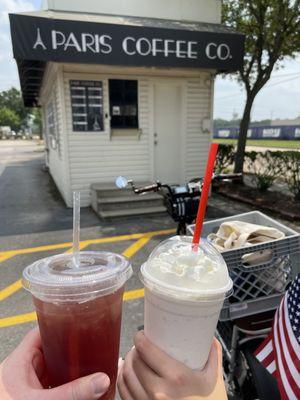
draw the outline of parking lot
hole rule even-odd
[[[49,175],[43,168],[43,149],[38,143],[15,141],[1,141],[0,146],[0,308],[0,362],[14,348],[28,330],[36,325],[36,317],[30,295],[22,287],[21,278],[24,267],[41,258],[71,250],[72,234],[72,210],[66,208]],[[91,209],[86,208],[81,211],[81,250],[104,250],[122,253],[131,260],[134,272],[125,289],[121,349],[123,355],[132,345],[132,336],[139,326],[143,324],[143,290],[137,274],[140,265],[159,241],[174,233],[175,226],[167,216],[154,216],[146,218],[123,219],[119,221],[101,222]]]
[[[38,144],[11,142],[0,142],[0,311],[0,362],[14,348],[28,330],[36,324],[36,318],[30,296],[21,286],[22,269],[38,259],[70,250],[72,237],[72,210],[66,208],[49,175],[43,168],[43,156],[42,149]],[[122,253],[131,260],[134,272],[132,277],[127,283],[124,298],[124,307],[121,342],[121,354],[123,355],[132,347],[132,338],[137,328],[143,324],[143,289],[138,277],[139,267],[158,243],[175,232],[175,224],[167,215],[159,216],[129,218],[102,222],[88,207],[81,212],[81,250],[104,250]],[[214,194],[210,199],[207,218],[217,218],[249,211],[249,207],[223,198]],[[288,223],[293,228],[299,230],[299,225]]]
[[[0,251],[0,279],[1,283],[0,300],[0,340],[1,346],[0,359],[4,358],[15,346],[27,331],[36,324],[36,315],[34,311],[30,296],[22,287],[20,278],[24,267],[40,258],[70,250],[71,242],[62,242],[10,250]],[[129,258],[132,263],[134,274],[127,284],[124,298],[123,331],[121,345],[121,353],[124,354],[132,345],[131,339],[138,326],[143,325],[143,290],[137,274],[140,265],[158,242],[174,232],[172,229],[115,236],[97,237],[81,241],[81,249],[88,250],[103,250],[121,253]],[[30,240],[31,245],[36,241]]]

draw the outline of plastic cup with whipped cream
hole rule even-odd
[[[232,290],[232,282],[229,276],[226,264],[220,253],[206,241],[202,240],[197,250],[192,250],[192,237],[175,236],[164,241],[156,247],[141,268],[140,277],[145,287],[145,306],[144,323],[145,335],[155,344],[169,355],[193,369],[202,369],[207,361],[219,316],[224,300]]]

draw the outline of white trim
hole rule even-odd
[[[211,94],[210,92],[211,98],[211,108],[210,112],[211,128],[210,137],[211,135],[211,140],[213,140],[214,129],[213,125],[214,111],[214,103],[215,85],[215,80],[216,76],[215,74],[211,74]]]
[[[60,65],[58,71],[57,78],[58,88],[58,92],[61,109],[61,116],[62,120],[61,122],[62,126],[62,130],[61,134],[63,143],[64,153],[64,179],[66,186],[64,191],[63,196],[68,207],[72,207],[71,180],[70,172],[69,149],[69,143],[67,131],[66,110],[65,96],[64,89],[64,69],[63,65]]]
[[[152,81],[151,85],[149,82],[149,95],[148,99],[149,103],[149,136],[148,140],[149,156],[149,168],[150,178],[153,182],[155,178],[154,173],[155,173],[154,168],[154,125],[154,85]]]
[[[193,77],[197,78],[204,73],[213,73],[216,71],[212,69],[206,69],[192,68],[188,69],[172,68],[159,68],[155,67],[151,68],[147,67],[130,67],[94,64],[79,64],[69,63],[67,64],[62,64],[66,75],[89,76],[91,80],[95,80],[95,75],[100,76],[98,75],[104,74],[108,76],[117,77],[114,79],[129,79],[125,77],[132,75],[138,76],[142,79],[148,79],[152,77],[161,77],[172,78],[177,77],[184,78]],[[78,78],[78,80],[84,79],[86,78]]]
[[[51,63],[47,63],[46,68],[44,73],[41,87],[39,95],[39,104],[43,105],[47,102],[49,97],[50,97],[53,90],[54,85],[55,85],[58,68],[58,64],[57,64],[50,62]]]
[[[181,180],[183,181],[178,183],[185,183],[186,181],[187,175],[186,177],[187,165],[186,149],[187,145],[187,80],[185,79],[182,83],[182,89],[181,93],[182,97],[182,112],[181,116],[182,120],[182,133],[183,131],[181,142],[181,149],[182,147],[181,156],[181,162],[182,167]]]

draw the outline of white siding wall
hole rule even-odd
[[[200,21],[214,23],[220,23],[221,17],[221,0],[99,0],[90,0],[86,3],[81,0],[44,0],[41,8],[46,9],[60,11],[73,11],[83,13],[93,13],[119,15],[124,15],[181,20]]]
[[[68,188],[66,176],[66,148],[64,138],[63,120],[62,111],[62,102],[60,97],[59,82],[59,72],[50,68],[46,74],[47,79],[44,80],[48,83],[43,89],[43,93],[40,100],[43,109],[43,113],[46,117],[46,108],[49,101],[53,101],[53,104],[55,112],[55,119],[57,143],[56,148],[51,147],[51,141],[48,137],[48,161],[49,171],[57,186],[63,198],[67,203]],[[44,130],[48,128],[44,126]],[[44,124],[46,119],[44,118]]]
[[[186,151],[185,160],[186,170],[185,175],[187,180],[204,174],[209,144],[211,140],[211,132],[205,134],[202,130],[202,123],[204,119],[211,119],[212,103],[212,82],[209,74],[202,73],[200,78],[187,79],[186,96]]]
[[[51,165],[51,172],[65,199],[68,206],[72,206],[72,190],[81,190],[82,206],[90,205],[90,184],[95,183],[112,183],[118,175],[130,176],[137,181],[153,180],[153,91],[153,83],[164,76],[129,75],[123,76],[116,74],[110,76],[106,73],[77,73],[65,72],[63,76],[63,93],[65,104],[64,109],[58,108],[60,113],[64,113],[66,127],[64,135],[66,149],[61,161],[52,158]],[[109,119],[105,118],[105,132],[73,132],[69,81],[73,79],[80,80],[103,80],[104,114],[109,114],[108,78],[123,79],[138,79],[139,107],[139,123],[142,133],[139,139],[133,136],[119,137],[110,137],[110,126]],[[189,179],[204,173],[205,166],[209,144],[211,140],[211,133],[203,133],[202,128],[203,120],[211,118],[212,92],[212,85],[211,74],[206,71],[190,77],[173,76],[176,81],[181,80],[185,88],[184,92],[185,106],[183,111],[185,123],[183,131],[186,135],[183,159],[184,157],[184,178]],[[61,170],[65,170],[66,177],[62,180]],[[69,173],[66,172],[69,165]],[[169,75],[167,79],[172,79]],[[60,116],[58,120],[63,120]]]
[[[65,100],[67,127],[67,137],[69,148],[70,178],[71,186],[71,190],[81,190],[82,206],[90,205],[90,185],[93,183],[102,183],[113,182],[117,176],[122,175],[128,176],[138,181],[149,179],[149,167],[150,163],[149,154],[149,85],[147,80],[139,79],[138,82],[139,104],[139,125],[142,132],[140,138],[134,137],[110,137],[109,118],[105,119],[105,132],[73,132],[72,127],[72,121],[70,91],[69,83],[70,79],[82,79],[103,80],[104,114],[109,114],[108,85],[108,80],[107,76],[96,75],[98,76],[64,74],[64,82]]]

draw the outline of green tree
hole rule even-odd
[[[246,35],[245,48],[244,64],[237,74],[238,81],[244,85],[246,92],[246,102],[242,118],[240,124],[240,131],[236,156],[235,161],[235,172],[242,172],[244,160],[247,132],[249,126],[252,106],[256,96],[259,92],[269,80],[274,69],[279,68],[282,60],[287,57],[294,57],[300,50],[300,0],[223,0],[223,22]]]
[[[34,122],[35,134],[39,134],[40,138],[42,138],[42,120],[41,109],[39,108],[33,108],[32,110],[32,114],[33,114],[35,118]]]
[[[18,114],[12,110],[6,107],[2,107],[4,108],[0,108],[0,126],[10,126],[12,130],[18,130],[21,122]]]
[[[14,111],[19,117],[22,122],[26,117],[29,111],[24,105],[23,102],[20,91],[13,87],[6,91],[2,91],[0,94],[0,108],[6,107],[7,108]]]

